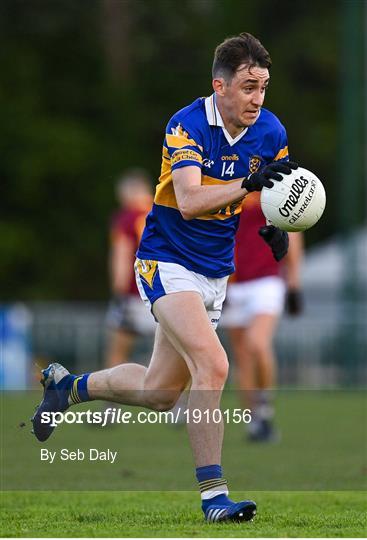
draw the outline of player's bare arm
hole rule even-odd
[[[178,207],[184,219],[189,220],[203,215],[209,212],[214,211],[233,203],[242,200],[249,192],[242,187],[243,179],[236,180],[230,183],[226,181],[226,185],[210,185],[212,186],[201,185],[202,174],[199,168],[195,166],[190,166],[175,170],[172,175],[175,193]]]
[[[193,219],[209,212],[218,210],[235,202],[241,201],[249,192],[256,191],[260,191],[264,187],[273,187],[273,181],[281,181],[282,177],[280,173],[286,174],[290,174],[298,165],[292,162],[275,162],[266,166],[260,171],[251,174],[247,177],[231,182],[227,181],[225,185],[201,185],[201,172],[199,168],[195,166],[187,166],[172,172],[172,178],[178,207],[184,219],[187,220]]]

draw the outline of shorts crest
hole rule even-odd
[[[152,289],[153,287],[154,279],[157,273],[158,269],[158,262],[153,260],[143,260],[137,259],[135,265],[138,272],[140,276],[148,286]]]

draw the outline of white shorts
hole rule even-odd
[[[243,282],[229,284],[227,294],[227,300],[224,308],[221,322],[221,326],[230,328],[247,326],[256,315],[263,314],[280,315],[284,309],[285,291],[285,285],[283,280],[277,276],[270,276]]]
[[[142,299],[147,307],[151,307],[157,299],[167,294],[185,291],[194,291],[199,293],[202,298],[212,326],[216,328],[221,315],[222,307],[226,294],[226,289],[228,276],[220,278],[209,278],[197,273],[193,272],[178,264],[148,260],[137,259],[135,263],[135,270],[138,289]]]

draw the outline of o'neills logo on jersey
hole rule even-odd
[[[249,171],[250,173],[254,173],[258,171],[260,167],[261,163],[261,158],[262,157],[254,155],[256,156],[252,156],[249,160]]]
[[[289,217],[294,209],[297,205],[302,195],[310,181],[303,176],[299,178],[298,177],[292,185],[287,199],[284,205],[279,208],[279,213],[284,217]],[[312,200],[313,195],[315,191],[316,182],[312,179],[310,189],[305,198],[303,202],[302,206],[298,211],[302,213]],[[300,216],[297,216],[292,222],[294,223]]]
[[[229,156],[222,156],[221,159],[223,161],[237,161],[239,160],[239,156],[237,154],[233,154]]]

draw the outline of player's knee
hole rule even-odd
[[[156,402],[153,408],[155,411],[160,412],[165,412],[171,410],[175,405],[177,400],[173,400],[169,401],[164,401]]]
[[[228,375],[228,370],[229,366],[227,356],[223,349],[220,355],[210,359],[208,361],[197,367],[195,374],[193,375],[193,379],[195,386],[212,389],[221,389],[224,385]]]
[[[151,409],[159,412],[163,412],[168,411],[173,408],[177,401],[179,397],[180,393],[171,391],[162,391],[158,392],[149,392],[146,394],[145,403],[147,407]]]

